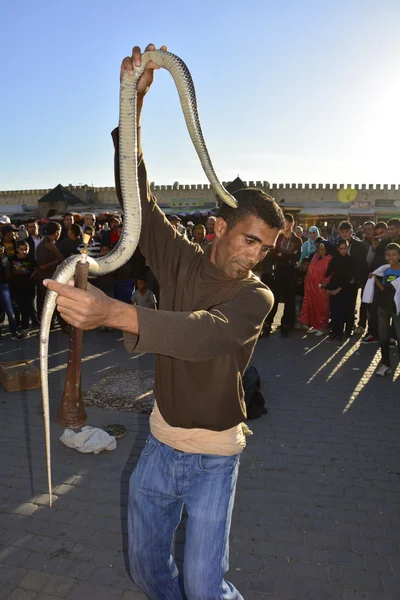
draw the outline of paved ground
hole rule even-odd
[[[391,379],[379,380],[372,376],[377,364],[376,347],[361,347],[352,340],[335,347],[318,338],[296,332],[290,339],[281,339],[276,334],[259,342],[253,361],[261,375],[270,414],[250,423],[254,432],[243,455],[231,536],[231,570],[229,576],[247,600],[400,600],[400,522],[399,515],[400,483],[399,436],[400,414],[400,370]],[[60,428],[53,423],[52,433],[54,509],[47,508],[42,418],[38,390],[10,394],[0,389],[1,458],[0,473],[0,600],[115,600],[137,600],[146,598],[128,578],[125,555],[127,483],[148,432],[148,418],[144,415],[88,409],[88,424],[124,423],[130,431],[114,451],[91,457],[66,448],[59,442]],[[114,366],[151,369],[152,357],[125,354],[117,332],[85,334],[84,387]],[[54,407],[58,407],[65,371],[68,339],[60,333],[51,335],[51,393]],[[6,339],[0,348],[1,361],[37,356],[37,340],[13,341]],[[184,528],[178,530],[176,556],[182,557]]]

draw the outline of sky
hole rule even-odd
[[[164,44],[187,63],[195,84],[203,131],[216,172],[222,181],[230,181],[238,175],[244,180],[266,180],[272,183],[400,183],[399,162],[400,124],[400,0],[222,0],[155,0],[137,3],[126,0],[69,0],[61,3],[48,0],[2,0],[0,6],[0,190],[43,189],[60,184],[114,186],[111,132],[118,122],[119,72],[121,61],[135,45]],[[187,132],[174,84],[169,72],[159,72],[145,102],[143,121],[143,146],[150,181],[160,184],[207,182]]]

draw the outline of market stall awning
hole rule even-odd
[[[332,217],[339,216],[348,216],[350,210],[346,207],[336,207],[318,206],[316,207],[304,207],[300,209],[299,215],[304,216],[316,216],[325,217],[334,216]]]

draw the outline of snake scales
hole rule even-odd
[[[137,132],[136,91],[138,82],[149,60],[170,72],[177,88],[188,131],[208,180],[219,198],[229,205],[236,208],[236,201],[221,184],[216,175],[204,140],[198,114],[195,90],[190,73],[184,62],[174,54],[162,50],[146,51],[142,56],[142,63],[140,67],[134,67],[134,75],[123,74],[120,89],[119,141],[120,175],[123,203],[124,223],[122,235],[116,247],[107,255],[95,260],[88,257],[90,274],[102,275],[112,272],[126,263],[133,254],[138,244],[141,227],[141,209],[137,170]],[[40,367],[44,421],[49,500],[51,507],[52,499],[51,457],[50,446],[50,421],[48,375],[48,341],[52,316],[55,309],[57,294],[48,289],[43,307],[40,331]],[[81,260],[81,256],[71,256],[59,265],[53,277],[56,281],[66,284],[74,277],[76,263]]]

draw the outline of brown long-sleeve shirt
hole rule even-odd
[[[131,351],[155,353],[155,381],[154,390],[158,407],[165,421],[173,427],[196,428],[223,431],[241,423],[246,417],[242,377],[252,355],[264,319],[272,307],[273,295],[253,274],[241,279],[230,279],[210,260],[211,244],[204,251],[196,244],[190,242],[170,225],[150,191],[143,157],[140,155],[138,167],[142,209],[142,227],[140,241],[140,249],[160,284],[160,311],[137,307],[139,335],[125,334],[125,346]]]

